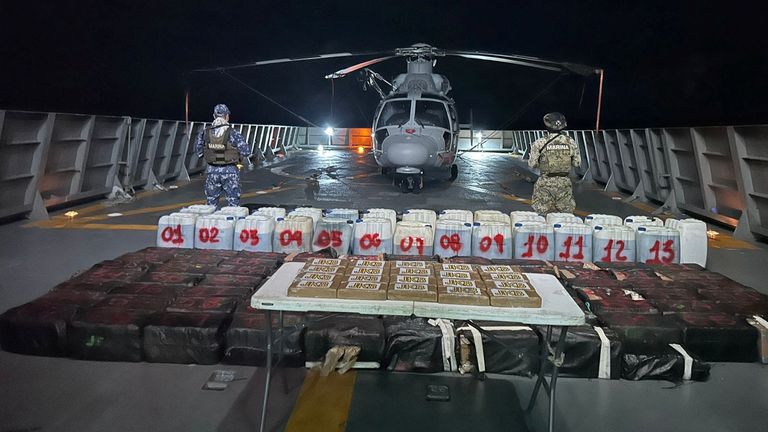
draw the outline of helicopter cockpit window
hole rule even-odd
[[[388,101],[384,106],[381,113],[378,127],[391,126],[400,126],[407,122],[410,118],[411,100],[394,100],[392,101]]]
[[[416,103],[415,122],[422,126],[433,126],[446,129],[450,129],[450,123],[448,117],[448,113],[445,104],[437,101],[419,100]]]

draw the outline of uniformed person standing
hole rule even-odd
[[[565,117],[559,113],[549,113],[544,116],[544,123],[548,131],[547,136],[540,138],[532,144],[528,163],[531,168],[539,168],[540,175],[534,187],[532,203],[533,210],[542,215],[554,212],[572,213],[575,208],[572,183],[570,177],[571,167],[577,167],[582,163],[578,146],[573,139],[566,135],[563,131],[567,125]]]
[[[240,176],[238,164],[242,161],[250,168],[250,148],[240,133],[233,129],[229,123],[230,110],[223,104],[218,104],[214,108],[212,125],[204,129],[198,136],[196,142],[196,150],[199,156],[204,158],[208,165],[206,170],[205,189],[207,204],[219,207],[219,198],[224,192],[229,206],[239,206],[241,193],[240,184]]]

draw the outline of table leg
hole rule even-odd
[[[540,348],[540,369],[537,375],[537,378],[526,412],[531,413],[535,405],[538,394],[543,382],[545,382],[545,378],[546,368],[548,364],[549,342],[551,338],[552,329],[551,326],[547,326],[547,330],[543,341]]]
[[[552,327],[547,325],[547,331],[541,347],[541,366],[527,410],[527,413],[531,413],[535,405],[540,388],[544,386],[545,392],[549,398],[548,411],[547,415],[548,419],[548,432],[554,432],[554,414],[556,406],[556,386],[559,373],[559,369],[562,365],[564,360],[562,356],[564,349],[568,326],[560,327],[560,334],[553,350],[552,343]],[[550,382],[546,381],[547,367],[552,367]]]
[[[262,411],[261,415],[259,432],[264,432],[266,424],[267,413],[269,394],[272,369],[272,329],[271,310],[265,310],[266,318],[267,337],[266,356],[266,373],[263,397]]]
[[[564,349],[568,327],[565,326],[561,327],[559,339],[555,348],[554,356],[552,359],[552,367],[553,365],[552,375],[550,382],[548,423],[549,427],[549,432],[554,432],[554,415],[556,404],[556,387],[560,365],[561,367],[564,360],[561,356]]]

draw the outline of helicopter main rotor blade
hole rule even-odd
[[[341,78],[353,72],[384,61],[397,57],[398,56],[391,55],[389,56],[381,57],[369,60],[337,71],[332,73],[325,76],[326,79],[334,79]]]
[[[460,57],[469,59],[489,61],[510,64],[553,71],[562,71],[562,67],[534,63],[527,61],[505,58],[484,55],[476,54],[450,54],[446,53],[446,55]]]
[[[269,65],[296,62],[322,60],[338,58],[361,56],[367,56],[387,54],[392,54],[391,50],[384,52],[375,52],[353,53],[335,53],[312,56],[293,58],[285,58],[265,60],[242,64],[236,65],[217,67],[196,69],[191,72],[206,72],[228,70],[252,67]]]
[[[482,52],[454,51],[446,51],[446,55],[458,56],[466,58],[505,63],[556,71],[567,70],[576,74],[586,76],[597,72],[598,68],[591,66],[580,64],[565,62],[559,62],[530,56],[501,54]]]

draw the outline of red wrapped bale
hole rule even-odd
[[[385,261],[421,261],[436,262],[440,262],[440,257],[437,255],[430,256],[418,255],[404,255],[384,254]]]
[[[654,314],[658,313],[654,306],[639,294],[631,290],[611,288],[590,288],[574,287],[576,293],[585,303],[588,308],[599,316],[605,312],[645,313],[650,314]]]
[[[266,343],[267,333],[266,315],[264,311],[256,311],[249,313],[235,313],[234,318],[226,334],[226,348],[223,362],[229,364],[256,366],[262,366],[266,364]],[[277,361],[279,354],[280,346],[282,346],[283,360],[281,364],[291,367],[304,367],[305,359],[302,348],[302,338],[304,330],[304,314],[283,312],[283,333],[281,341],[273,343],[273,361]],[[271,316],[273,341],[277,340],[279,334],[280,320],[279,312],[273,312]]]
[[[758,360],[757,343],[759,335],[756,328],[748,324],[744,318],[725,313],[680,313],[673,316],[677,320],[683,331],[683,344],[688,352],[695,355],[705,361],[716,362],[753,362]]]
[[[173,285],[178,285],[193,286],[203,279],[204,274],[195,273],[159,272],[151,271],[142,277],[141,282],[166,284]]]
[[[41,301],[35,301],[13,308],[0,315],[0,346],[6,351],[21,354],[45,356],[66,356],[66,334],[67,324],[75,315],[79,308],[77,305],[59,304]]]
[[[178,313],[166,312],[153,315],[149,318],[144,328],[143,347],[144,358],[150,362],[193,364],[216,364],[221,360],[225,345],[225,335],[230,319],[230,315],[218,313]]]
[[[80,291],[95,292],[103,294],[106,294],[123,285],[123,283],[100,284],[84,283],[70,280],[59,284],[53,288],[52,292],[57,291]]]
[[[92,306],[105,298],[106,294],[102,292],[83,290],[69,290],[62,289],[51,291],[35,300],[44,303],[74,305],[82,307]]]
[[[143,358],[142,343],[142,335],[143,327],[149,316],[154,312],[150,311],[132,310],[110,307],[100,307],[81,311],[73,318],[68,327],[67,334],[67,352],[70,357],[89,360],[120,361],[140,362]]]
[[[563,376],[586,378],[617,379],[621,378],[622,344],[620,338],[612,329],[596,326],[571,326],[567,330],[564,351],[564,362],[558,371]],[[552,331],[552,340],[558,341],[560,334],[560,327],[555,327]],[[541,338],[546,338],[546,327],[536,327]]]
[[[274,272],[275,268],[273,265],[262,264],[254,265],[243,265],[221,264],[219,266],[211,269],[206,273],[211,274],[226,274],[247,276],[254,277],[264,277],[268,276]]]
[[[209,274],[197,284],[203,286],[222,286],[248,288],[252,289],[260,285],[263,280],[263,277],[253,276],[247,276],[231,274]]]
[[[203,274],[208,273],[215,269],[217,265],[206,263],[191,263],[184,261],[174,261],[176,260],[157,265],[153,269],[153,271],[158,272],[185,273],[192,273]]]
[[[107,266],[103,267],[94,267],[79,275],[69,281],[86,284],[107,285],[115,286],[124,284],[138,280],[144,276],[147,271],[148,267],[118,267]]]
[[[285,257],[285,262],[305,262],[310,261],[317,258],[336,258],[335,253],[333,254],[324,251],[331,251],[334,249],[327,248],[322,251],[318,252],[304,252],[296,254],[291,254]]]
[[[705,381],[709,378],[710,366],[693,357],[689,353],[684,354],[668,345],[658,352],[645,354],[627,353],[623,355],[622,364],[622,378],[629,380],[664,380],[678,383],[684,380]]]
[[[359,346],[361,350],[357,360],[361,362],[382,362],[385,345],[385,332],[382,320],[377,317],[352,314],[326,314],[314,313],[307,315],[307,329],[305,335],[305,353],[307,362],[322,361],[328,350],[334,346],[341,345]]]
[[[286,256],[286,254],[278,252],[257,252],[244,250],[239,252],[237,255],[238,258],[251,258],[265,260],[272,260],[281,263]]]
[[[247,255],[239,255],[222,261],[219,265],[252,266],[260,266],[264,265],[276,268],[281,265],[285,256],[280,253],[280,258],[272,257],[267,254],[269,256],[261,256],[261,254],[255,254],[255,256]]]
[[[169,299],[177,296],[188,287],[184,285],[171,285],[156,283],[149,283],[135,282],[113,289],[109,294],[136,296],[147,296],[169,298]]]
[[[190,297],[180,296],[173,300],[166,309],[168,312],[189,313],[219,313],[228,314],[232,312],[237,305],[238,299],[231,297]]]
[[[656,301],[670,301],[681,300],[685,301],[704,300],[695,289],[662,288],[650,288],[639,287],[633,284],[630,285],[631,290],[637,292],[653,304]]]
[[[139,251],[125,254],[114,260],[122,262],[128,266],[148,264],[159,264],[168,261],[181,254],[183,252],[177,249],[157,248],[146,248]]]
[[[716,312],[721,309],[717,302],[698,300],[660,299],[662,298],[656,298],[651,303],[664,315],[670,314],[694,312],[695,313],[711,313]]]
[[[669,343],[681,343],[683,339],[682,331],[677,323],[672,317],[663,315],[619,313],[599,313],[598,317],[603,324],[613,330],[621,340],[624,353],[639,354],[649,354],[665,352]]]
[[[179,296],[182,297],[233,297],[239,299],[244,299],[250,296],[253,292],[252,288],[242,287],[202,286],[197,286],[188,288],[181,292]]]
[[[474,323],[482,328],[482,332],[467,324],[457,325],[457,336],[459,340],[457,347],[457,355],[461,363],[460,367],[466,370],[467,366],[461,356],[461,344],[465,341],[469,343],[469,360],[473,365],[476,371],[482,373],[497,373],[524,376],[532,376],[537,373],[540,367],[539,336],[531,327],[495,322],[479,321]]]
[[[206,258],[209,257],[216,257],[224,259],[227,259],[235,257],[239,255],[238,251],[228,250],[204,249],[192,249],[192,258],[196,260],[200,257]]]
[[[438,327],[430,325],[427,319],[414,317],[384,317],[384,326],[386,338],[383,365],[387,370],[394,371],[421,372],[437,372],[443,370],[442,346],[442,332]]]
[[[493,261],[487,258],[481,257],[474,257],[470,256],[466,257],[457,257],[444,257],[442,260],[443,263],[468,264],[481,265],[489,265],[493,264]]]
[[[174,266],[181,264],[193,264],[209,266],[214,267],[226,259],[223,257],[218,255],[210,254],[195,254],[190,256],[177,257],[171,260],[167,261],[166,265],[167,264]]]
[[[116,295],[109,295],[93,307],[95,308],[113,308],[127,310],[163,311],[172,299],[164,297],[142,296]]]

